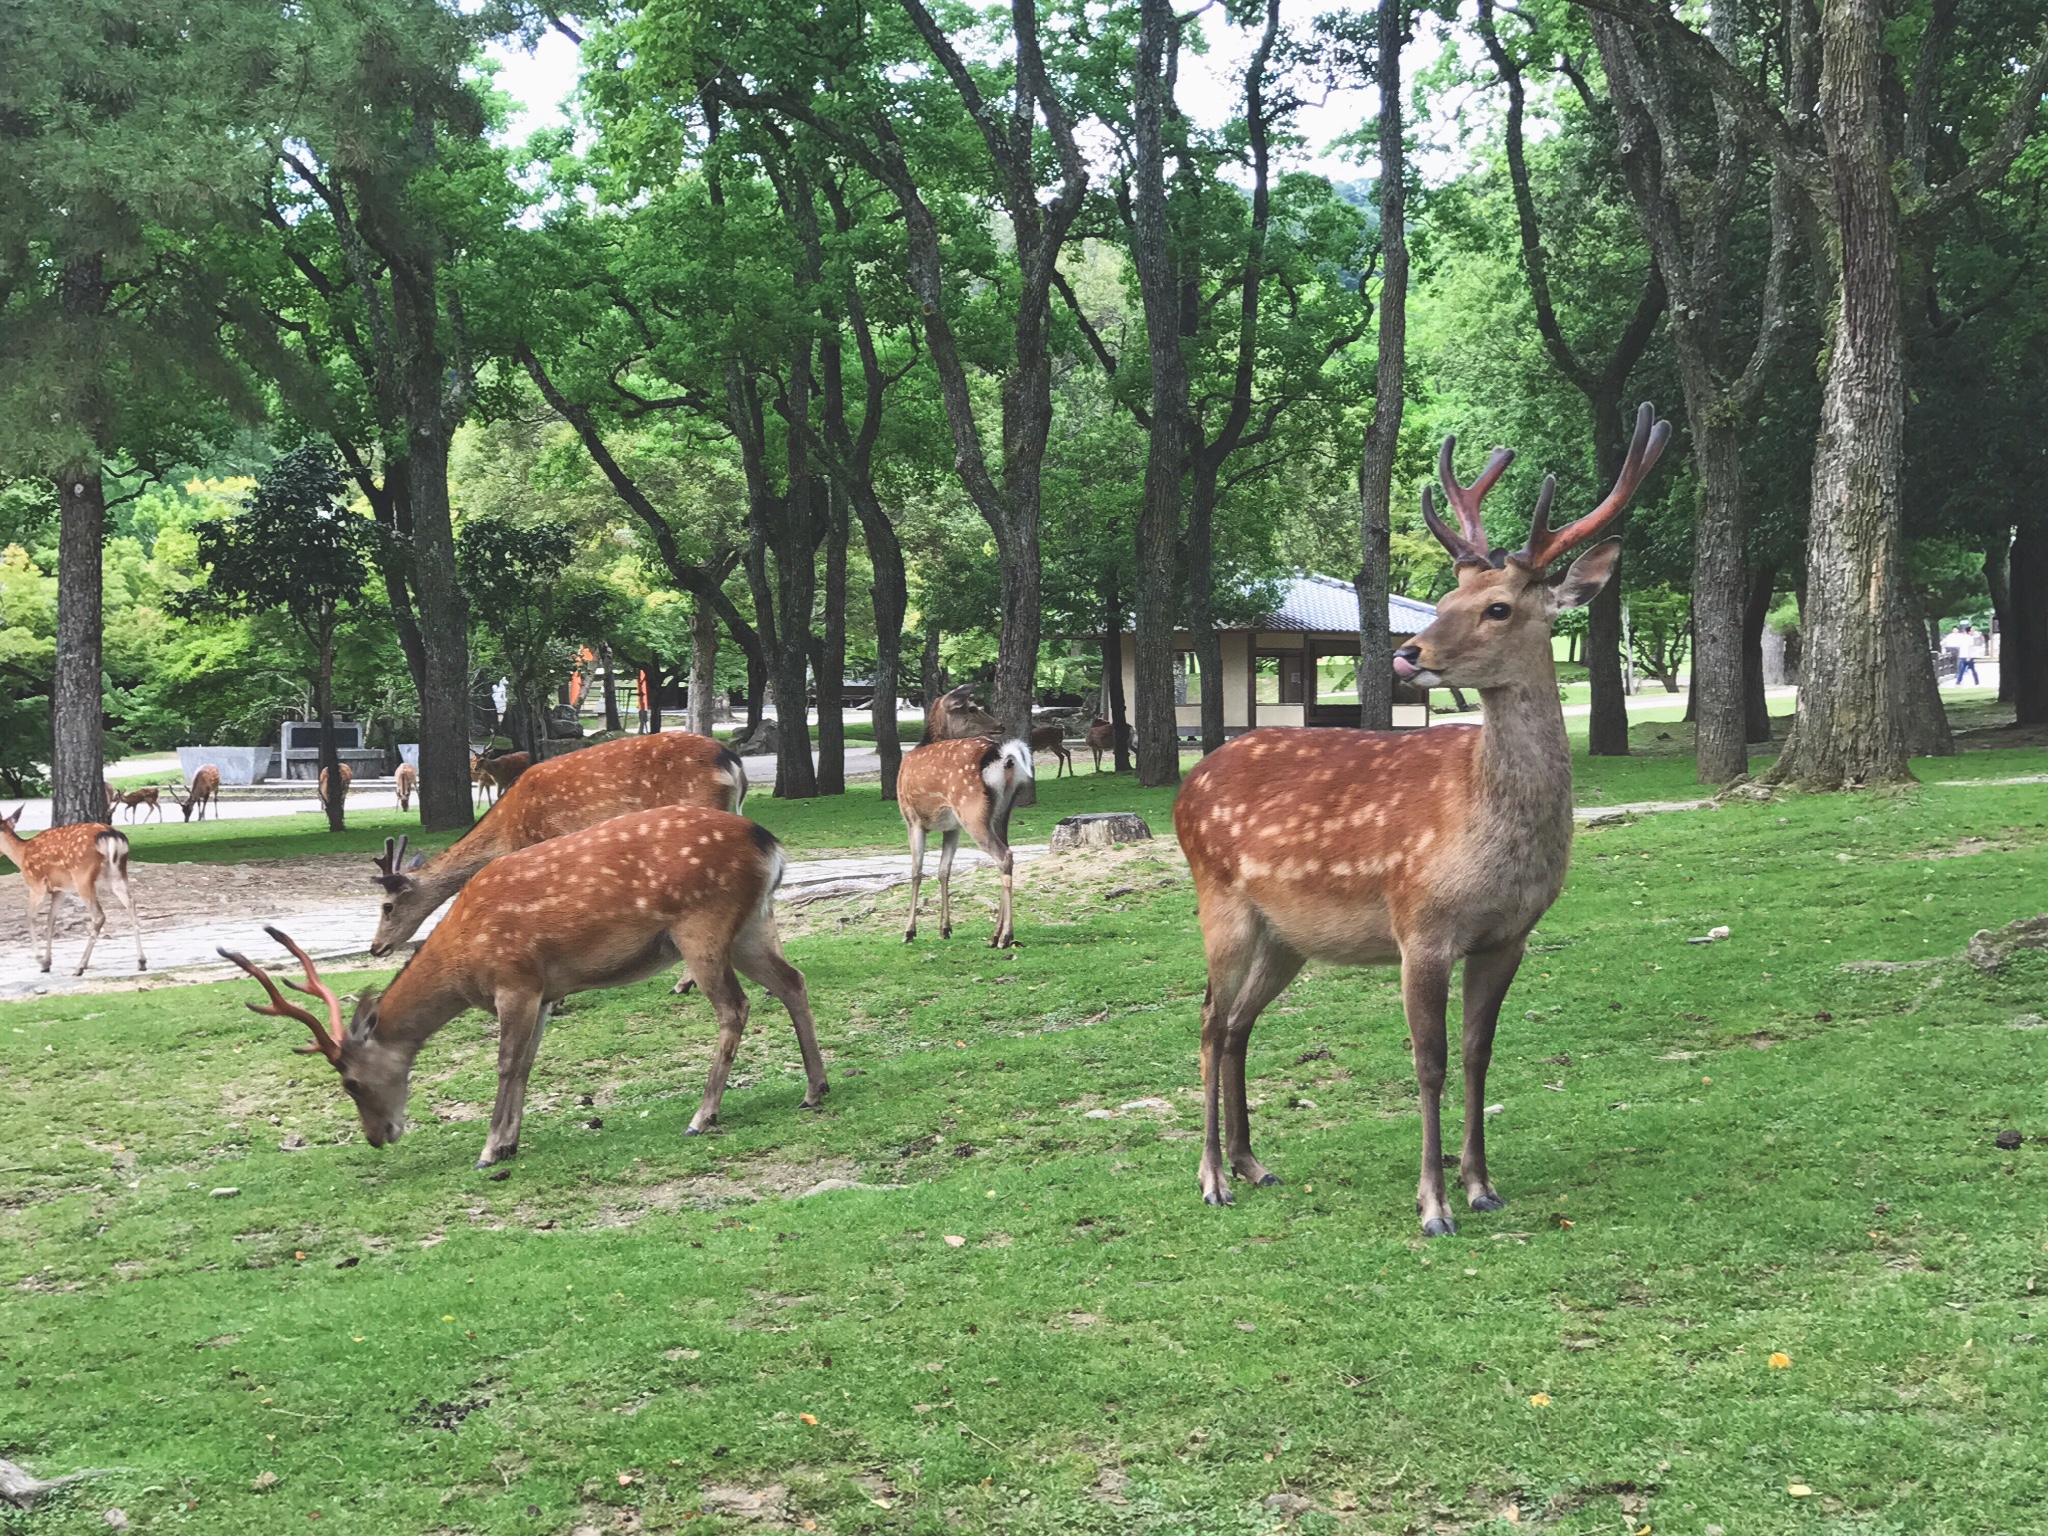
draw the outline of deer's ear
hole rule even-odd
[[[1574,562],[1561,581],[1552,590],[1551,603],[1554,611],[1562,611],[1587,605],[1602,590],[1614,574],[1621,549],[1621,539],[1615,536],[1591,547]]]

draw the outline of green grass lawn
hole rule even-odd
[[[41,1472],[118,1468],[0,1530],[87,1533],[116,1505],[150,1531],[390,1533],[742,1530],[734,1500],[783,1489],[782,1524],[831,1532],[1268,1531],[1426,1533],[1535,1526],[1561,1533],[2015,1533],[2042,1530],[2048,1305],[2048,954],[2023,955],[1996,978],[1957,964],[1850,973],[1843,963],[1954,956],[1974,932],[2048,907],[2048,790],[1973,782],[2043,770],[2048,753],[2008,751],[1922,764],[1923,787],[1645,818],[1580,834],[1571,877],[1509,999],[1490,1088],[1493,1173],[1509,1208],[1425,1243],[1412,1210],[1418,1124],[1394,974],[1313,969],[1268,1011],[1251,1044],[1256,1146],[1287,1183],[1213,1211],[1195,1193],[1201,954],[1185,875],[1146,848],[1118,855],[1093,888],[1022,880],[1016,953],[987,951],[977,886],[953,942],[895,943],[901,891],[843,932],[797,940],[835,1082],[823,1113],[798,1113],[802,1074],[783,1014],[761,1000],[715,1135],[684,1140],[713,1036],[705,1003],[652,984],[577,999],[540,1050],[522,1154],[500,1177],[472,1171],[495,1078],[489,1022],[468,1015],[422,1053],[406,1140],[373,1153],[326,1066],[291,1054],[292,1032],[244,1011],[247,984],[34,1000],[0,1009],[0,1454]],[[790,842],[847,847],[884,812],[870,791],[836,806],[751,802]],[[1017,818],[1020,840],[1072,809],[1116,805],[1165,821],[1165,799],[1084,774]],[[1588,770],[1591,787],[1622,801],[1681,789],[1656,759]],[[784,1199],[828,1176],[886,1187]]]

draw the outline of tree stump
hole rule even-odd
[[[1091,847],[1104,847],[1152,839],[1153,834],[1144,819],[1134,813],[1096,813],[1065,818],[1057,824],[1051,837],[1051,849],[1057,851]]]

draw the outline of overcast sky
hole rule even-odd
[[[488,51],[499,63],[498,85],[521,106],[510,129],[515,142],[539,128],[568,121],[563,105],[575,90],[579,64],[577,48],[558,32],[550,31],[533,52],[497,44]],[[1184,110],[1207,127],[1225,122],[1240,98],[1243,70],[1255,41],[1249,34],[1203,19],[1211,44],[1207,56],[1183,55],[1179,93]],[[1326,101],[1309,105],[1299,115],[1298,124],[1307,147],[1292,166],[1320,171],[1336,180],[1351,180],[1373,173],[1373,167],[1329,150],[1334,141],[1354,132],[1376,109],[1376,93],[1368,89],[1336,92]],[[1283,22],[1301,26],[1327,5],[1324,0],[1283,0]],[[1417,37],[1413,52],[1419,59],[1435,55],[1434,37]]]

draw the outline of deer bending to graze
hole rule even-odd
[[[809,1083],[802,1107],[815,1107],[829,1090],[803,977],[783,956],[771,907],[785,864],[780,846],[768,831],[739,816],[700,807],[670,806],[620,818],[504,856],[472,880],[442,922],[384,990],[362,992],[345,1030],[339,1001],[301,948],[275,927],[265,930],[305,966],[306,982],[289,984],[326,1002],[327,1023],[285,999],[263,969],[235,952],[220,952],[266,987],[271,1004],[248,1004],[253,1011],[299,1020],[313,1031],[312,1046],[338,1069],[371,1145],[382,1148],[403,1136],[412,1064],[423,1044],[470,1007],[493,1013],[499,1022],[499,1087],[489,1134],[477,1167],[491,1166],[517,1152],[527,1083],[551,1006],[571,993],[629,985],[685,961],[715,1010],[721,1033],[702,1101],[685,1134],[697,1135],[716,1123],[724,1090],[750,1011],[736,971],[763,986],[789,1010]]]
[[[218,819],[217,801],[221,785],[219,769],[209,764],[197,770],[186,794],[182,797],[175,796],[185,822],[191,822],[196,814],[203,823],[209,806],[213,807],[215,818]]]
[[[1030,739],[1032,753],[1051,752],[1057,759],[1055,774],[1056,780],[1063,768],[1070,776],[1074,773],[1071,754],[1065,743],[1063,728],[1057,725],[1048,725],[1033,728]]]
[[[0,850],[19,868],[27,888],[31,940],[37,940],[37,911],[46,912],[48,930],[37,947],[40,970],[47,973],[52,968],[58,892],[69,890],[85,905],[91,922],[83,954],[74,975],[83,975],[107,919],[96,889],[102,877],[129,915],[134,929],[138,972],[147,968],[139,933],[139,920],[128,879],[130,848],[127,837],[105,824],[79,824],[49,829],[32,838],[23,838],[15,831],[23,808],[18,806],[14,814],[0,818]]]
[[[320,771],[318,783],[318,799],[321,807],[324,811],[330,807],[332,788],[329,770],[324,768]],[[352,768],[346,764],[339,764],[339,770],[342,795],[344,802],[352,782]]]
[[[371,953],[382,956],[412,935],[428,916],[492,861],[520,849],[585,829],[624,814],[680,804],[738,813],[749,787],[742,761],[721,743],[703,736],[674,732],[623,738],[553,758],[527,771],[463,838],[430,860],[405,861],[405,839],[388,840],[374,878],[385,892]]]
[[[1231,1203],[1226,1168],[1257,1185],[1278,1182],[1251,1154],[1244,1060],[1253,1022],[1311,958],[1352,965],[1398,963],[1424,1118],[1418,1209],[1426,1235],[1456,1232],[1444,1191],[1440,1106],[1447,1056],[1445,1013],[1452,965],[1463,959],[1465,1122],[1459,1172],[1470,1207],[1487,1212],[1503,1205],[1488,1176],[1484,1142],[1485,1083],[1498,1016],[1531,930],[1562,889],[1572,838],[1571,763],[1549,639],[1557,613],[1589,602],[1613,575],[1620,539],[1598,543],[1558,578],[1547,575],[1552,561],[1614,521],[1660,456],[1671,430],[1644,405],[1618,482],[1594,511],[1559,531],[1547,524],[1555,481],[1546,479],[1537,498],[1529,544],[1513,554],[1489,550],[1479,504],[1513,456],[1500,449],[1469,488],[1452,476],[1453,437],[1443,444],[1438,470],[1462,531],[1446,528],[1424,490],[1424,520],[1455,558],[1457,587],[1440,601],[1436,619],[1393,657],[1397,677],[1423,688],[1457,685],[1481,691],[1484,723],[1409,733],[1264,728],[1236,738],[1192,770],[1175,805],[1175,828],[1193,874],[1208,966],[1201,1049],[1207,1126],[1198,1182],[1209,1204]]]
[[[1013,858],[1007,839],[1009,814],[1021,788],[1033,779],[1032,751],[1021,739],[1004,742],[978,737],[925,743],[904,755],[898,772],[897,799],[908,829],[912,860],[912,895],[904,942],[915,941],[926,840],[933,830],[943,835],[939,867],[941,937],[951,938],[950,873],[963,829],[995,864],[1001,876],[1000,909],[991,947],[1013,946],[1012,895]]]
[[[135,821],[141,808],[154,812],[161,821],[160,789],[154,785],[118,794],[121,804],[127,808],[131,824]]]
[[[1132,744],[1131,727],[1127,724],[1120,728],[1115,727],[1110,720],[1097,716],[1085,734],[1085,744],[1091,749],[1094,759],[1094,771],[1099,774],[1102,770],[1102,761],[1105,753],[1114,753],[1118,736],[1121,735],[1124,749],[1128,753]]]
[[[394,779],[395,790],[398,806],[401,811],[409,811],[411,798],[417,788],[418,772],[410,763],[401,762],[395,772]]]
[[[943,694],[927,711],[926,728],[920,744],[980,737],[999,738],[1003,735],[1002,722],[975,703],[972,684],[962,684]]]

